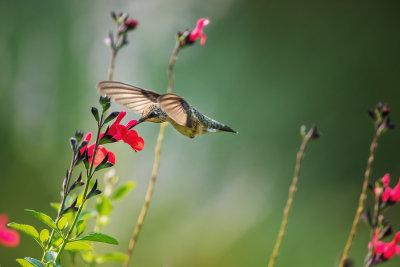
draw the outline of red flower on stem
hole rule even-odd
[[[6,226],[8,222],[8,216],[5,214],[0,214],[0,244],[1,244],[7,247],[15,247],[19,245],[20,239],[18,232],[14,230],[6,228]]]
[[[102,146],[98,146],[96,154],[93,165],[96,167],[98,165],[102,162],[107,155],[108,155],[108,162],[115,164],[115,156],[113,152],[109,151]],[[80,150],[81,155],[85,152],[86,148],[88,152],[89,162],[91,165],[95,147],[95,143],[91,145],[90,146],[86,145]],[[92,132],[90,132],[85,136],[84,141],[85,141],[89,142],[92,136]]]
[[[396,253],[399,254],[400,254],[400,246],[396,244],[398,244],[400,240],[400,232],[398,232],[395,237],[391,242],[387,243],[385,243],[381,241],[377,241],[375,247],[375,252],[378,257],[382,257],[383,260],[387,260],[393,257]]]
[[[383,184],[383,188],[376,187],[375,190],[375,194],[382,194],[381,198],[383,202],[395,203],[399,201],[400,201],[400,178],[398,183],[393,189],[389,187],[390,178],[390,174],[385,174],[381,179],[381,180]]]
[[[132,120],[130,121],[125,125],[120,124],[121,120],[126,116],[126,111],[121,111],[118,115],[115,121],[110,127],[107,132],[107,135],[113,138],[114,140],[119,141],[121,140],[130,145],[135,151],[139,151],[143,149],[144,145],[144,139],[139,136],[135,130],[130,130],[130,127],[131,128],[137,124],[137,120]],[[102,134],[100,138],[104,136],[104,134]]]
[[[129,19],[129,17],[125,22],[124,24],[126,25],[128,30],[131,30],[136,28],[138,24],[138,21],[133,19]]]
[[[211,21],[207,18],[202,18],[198,20],[195,28],[190,34],[188,38],[188,41],[191,43],[195,42],[196,40],[200,38],[200,44],[203,45],[205,44],[206,40],[206,36],[203,31],[204,26],[208,25],[210,22]]]

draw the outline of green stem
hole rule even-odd
[[[297,185],[300,173],[301,165],[305,150],[309,141],[312,138],[313,130],[312,128],[303,138],[300,148],[297,154],[296,160],[296,164],[293,178],[291,184],[289,188],[289,194],[283,214],[283,218],[281,224],[277,239],[272,253],[267,267],[273,267],[277,258],[283,238],[285,234],[289,215],[292,204],[293,203],[294,195],[297,190]]]
[[[68,195],[68,190],[71,177],[73,170],[75,166],[75,162],[76,158],[78,152],[74,152],[74,154],[71,162],[70,167],[67,173],[66,180],[66,184],[64,188],[63,189],[63,197],[61,201],[56,220],[56,224],[58,223],[62,216],[66,199]],[[42,261],[43,261],[46,254],[49,250],[51,246],[52,240],[54,236],[55,232],[55,230],[53,229],[50,236],[49,241],[45,249],[42,257]]]
[[[364,181],[362,187],[362,191],[360,195],[359,200],[358,206],[356,212],[348,239],[345,246],[339,265],[339,267],[344,267],[347,260],[350,249],[357,230],[358,223],[361,215],[364,209],[364,204],[367,197],[367,192],[370,175],[372,170],[372,166],[374,159],[374,155],[378,145],[378,141],[381,131],[380,127],[375,127],[375,130],[374,134],[373,139],[370,146],[370,151],[364,176]]]
[[[90,182],[90,181],[94,174],[93,168],[97,150],[99,145],[99,139],[101,131],[103,125],[103,121],[104,113],[102,113],[100,120],[98,124],[98,128],[94,150],[92,158],[92,161],[88,171],[87,172],[87,177],[85,186],[83,194],[83,198],[81,203],[76,213],[72,224],[59,250],[56,258],[55,261],[56,263],[60,258],[62,253],[65,247],[69,241],[69,239],[75,227],[79,217],[85,204],[87,200],[87,195]]]

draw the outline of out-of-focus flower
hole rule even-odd
[[[100,164],[105,158],[108,154],[108,160],[111,164],[115,164],[115,156],[113,152],[109,151],[102,146],[98,146],[93,165],[96,166]],[[84,146],[80,151],[81,154],[85,153],[85,150],[87,150],[89,163],[90,163],[91,165],[95,147],[95,142],[94,144],[87,146],[89,145]],[[90,132],[85,136],[84,140],[88,142],[90,142],[91,136],[92,138],[92,133]]]
[[[138,24],[138,21],[133,19],[127,18],[120,27],[119,30],[120,33],[125,33],[136,28]]]
[[[7,247],[15,247],[19,245],[20,239],[18,232],[14,230],[10,229],[9,230],[6,226],[8,222],[8,216],[5,214],[0,214],[0,244],[1,244]]]
[[[398,244],[400,240],[400,232],[398,232],[395,237],[391,242],[387,243],[385,243],[381,241],[376,242],[375,250],[375,254],[383,260],[387,260],[393,257],[396,253],[397,252],[398,254],[400,250],[400,246],[396,244]]]
[[[206,18],[202,18],[198,20],[196,26],[194,30],[190,32],[188,39],[189,43],[193,43],[194,42],[198,39],[200,38],[200,44],[203,45],[205,44],[206,40],[206,36],[204,32],[203,31],[204,26],[208,25],[210,22],[210,20]]]
[[[115,140],[113,141],[119,141],[121,140],[130,145],[135,151],[139,151],[143,149],[144,145],[144,139],[139,136],[135,130],[128,130],[138,123],[135,119],[130,121],[125,125],[120,124],[121,120],[126,116],[126,111],[121,111],[118,115],[115,121],[110,127],[106,133],[106,137],[110,137],[111,138]],[[104,133],[101,135],[101,139],[105,135]]]
[[[127,25],[128,30],[132,30],[136,28],[138,24],[138,21],[133,19],[129,19],[129,17],[125,22],[126,27]]]
[[[400,201],[400,178],[398,182],[398,183],[394,188],[390,188],[389,185],[390,180],[390,176],[389,174],[385,174],[381,179],[383,187],[376,187],[375,190],[375,194],[382,194],[381,198],[383,202],[394,203]]]

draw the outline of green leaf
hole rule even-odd
[[[95,205],[96,209],[98,212],[100,216],[105,216],[109,215],[112,211],[112,207],[111,202],[108,197],[103,197],[99,199],[100,201]]]
[[[115,201],[115,200],[119,200],[123,198],[135,187],[135,183],[133,182],[127,182],[126,184],[122,185],[116,189],[111,198],[111,199]]]
[[[56,210],[57,212],[59,210],[60,204],[61,203],[57,203],[53,202],[49,204],[51,205],[50,206]]]
[[[37,267],[45,267],[45,265],[40,261],[36,259],[28,257],[25,257],[24,259],[34,266]]]
[[[49,236],[49,231],[47,229],[43,229],[40,233],[40,236],[39,236],[42,243],[44,243],[48,240]]]
[[[60,237],[56,238],[58,239],[54,239],[53,243],[52,241],[53,246],[58,247],[60,246],[63,241],[64,240]]]
[[[12,222],[7,225],[9,227],[19,231],[32,237],[37,240],[39,239],[39,234],[37,230],[32,226],[24,224],[20,224]]]
[[[85,231],[86,227],[87,224],[85,220],[81,220],[77,222],[76,227],[76,236],[79,236]]]
[[[96,216],[96,212],[92,210],[89,210],[81,212],[80,216],[79,216],[78,220],[87,220],[92,218]]]
[[[52,251],[49,251],[45,254],[44,259],[46,263],[50,263],[55,267],[61,267],[60,261],[59,259],[56,263],[55,260],[56,259],[58,254],[56,252]]]
[[[62,230],[67,226],[68,222],[68,218],[64,217],[63,217],[58,221],[57,225],[60,230]]]
[[[111,252],[113,253],[108,253],[101,256],[97,258],[96,263],[99,264],[103,263],[107,261],[125,261],[127,255],[119,252]]]
[[[84,240],[88,241],[101,242],[111,244],[118,245],[118,241],[114,238],[110,236],[101,233],[91,232],[93,233],[89,233],[80,238],[76,239],[76,241]]]
[[[76,241],[74,242],[69,242],[65,247],[66,250],[75,251],[91,251],[92,249],[92,247],[87,243],[89,242],[81,241]]]
[[[21,264],[20,265],[20,266],[25,267],[33,267],[31,266],[36,267],[27,261],[28,260],[22,259],[16,259],[17,263]]]
[[[47,215],[43,213],[28,209],[25,209],[26,213],[27,212],[38,219],[39,220],[51,228],[57,231],[58,231],[58,229],[54,221]]]

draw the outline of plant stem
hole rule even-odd
[[[108,80],[112,80],[113,79],[113,75],[115,66],[115,59],[117,54],[117,50],[113,48],[112,51],[110,66],[108,72]]]
[[[65,186],[63,189],[63,197],[61,201],[56,220],[55,224],[56,222],[56,225],[59,221],[61,219],[64,208],[66,197],[67,199],[69,185],[72,173],[75,166],[75,162],[76,158],[78,152],[74,152],[73,157],[71,161],[70,167],[67,173]],[[43,261],[46,254],[50,248],[52,240],[54,236],[55,230],[53,229],[50,236],[49,241],[46,247],[42,257],[42,261]]]
[[[267,267],[273,267],[277,258],[282,241],[285,234],[286,229],[289,215],[292,204],[293,203],[294,195],[297,190],[297,185],[300,173],[301,166],[302,160],[304,157],[304,153],[308,143],[311,138],[313,133],[313,128],[307,134],[303,136],[302,142],[296,157],[296,162],[294,174],[291,184],[289,188],[289,194],[283,214],[283,218],[281,224],[277,239]]]
[[[176,62],[178,53],[180,49],[180,43],[178,39],[174,48],[171,56],[170,61],[168,68],[169,85],[167,89],[167,93],[172,93],[172,92],[174,85],[174,79],[173,70],[175,63]]]
[[[129,265],[133,252],[135,246],[140,232],[149,207],[153,192],[159,168],[161,152],[162,144],[167,123],[162,123],[160,127],[160,131],[158,136],[157,143],[155,149],[155,159],[151,179],[146,192],[145,201],[140,212],[139,217],[132,236],[130,240],[128,248],[127,257],[123,265],[125,267]]]
[[[160,125],[160,130],[158,135],[157,142],[155,149],[155,156],[151,178],[147,190],[144,203],[141,209],[138,219],[128,246],[128,250],[126,254],[126,259],[122,266],[128,267],[131,260],[134,249],[143,224],[148,211],[158,173],[160,162],[161,153],[162,145],[167,124],[166,121]],[[168,69],[169,85],[167,89],[168,94],[172,92],[174,85],[173,67],[175,65],[180,47],[179,41],[177,41],[172,53],[169,64]]]
[[[367,193],[368,185],[374,159],[374,155],[378,145],[378,139],[380,135],[381,131],[380,127],[375,127],[375,131],[374,134],[373,139],[370,146],[370,151],[364,176],[364,181],[362,187],[362,191],[359,198],[359,202],[353,222],[350,233],[340,260],[339,267],[343,267],[348,257],[348,254],[351,248],[352,242],[354,238],[356,233],[359,220],[362,213],[364,209],[364,204],[367,197]]]
[[[102,113],[100,120],[98,124],[98,128],[94,150],[92,158],[92,161],[88,170],[87,171],[87,177],[85,187],[84,189],[82,201],[75,215],[74,219],[68,232],[64,239],[64,240],[57,254],[55,261],[56,262],[59,260],[62,253],[65,247],[69,241],[69,239],[74,229],[79,217],[86,202],[87,198],[88,189],[90,184],[90,181],[93,176],[95,171],[93,171],[94,163],[97,151],[99,144],[101,130],[103,125],[103,121],[104,113]]]

